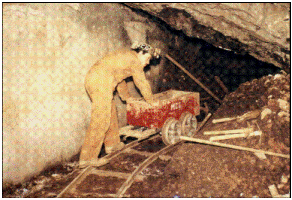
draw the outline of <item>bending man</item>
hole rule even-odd
[[[152,91],[150,85],[146,79],[143,69],[149,64],[152,57],[158,58],[159,56],[160,50],[152,48],[151,46],[145,44],[141,45],[134,44],[131,48],[131,50],[125,49],[121,49],[108,54],[94,65],[92,67],[87,74],[85,80],[85,88],[92,102],[91,121],[86,133],[85,140],[81,150],[79,165],[81,168],[89,165],[94,166],[100,166],[106,164],[108,161],[104,158],[97,159],[104,142],[106,154],[123,148],[124,144],[120,141],[116,108],[113,98],[113,93],[116,88],[122,100],[126,101],[130,96],[128,92],[126,83],[124,79],[128,77],[132,76],[135,84],[139,89],[147,103],[153,103]]]

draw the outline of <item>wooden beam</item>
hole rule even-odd
[[[210,137],[209,140],[212,141],[224,140],[228,139],[241,138],[245,138],[253,136],[261,136],[262,134],[262,132],[258,131],[254,131],[256,132],[247,133],[249,132],[244,133],[236,134],[223,135]]]
[[[202,122],[196,131],[197,134],[206,123],[212,115],[213,114],[209,113]]]
[[[181,65],[167,54],[164,56],[168,59],[183,71],[192,79],[199,85],[209,94],[216,100],[221,104],[222,102],[222,100],[221,100],[213,93],[204,85],[189,72]]]
[[[215,79],[220,86],[227,95],[229,92],[227,88],[224,84],[220,79],[218,76],[214,76]]]
[[[235,120],[238,118],[236,117],[230,117],[232,118],[227,118],[213,119],[212,122],[213,123],[215,124],[216,123],[228,122],[229,121]]]
[[[227,134],[242,133],[248,133],[253,131],[253,128],[244,128],[242,129],[237,129],[229,130],[213,131],[206,131],[202,134],[207,135],[214,135]]]
[[[268,155],[279,156],[277,157],[289,158],[290,160],[290,155],[283,154],[266,151],[256,149],[245,147],[228,144],[206,140],[195,138],[188,137],[184,136],[180,136],[180,139],[186,141],[194,142],[203,144],[207,144],[217,146],[234,149],[238,150],[251,151],[249,152],[263,153]]]
[[[243,121],[257,118],[261,113],[261,110],[259,109],[251,111],[250,111],[240,116],[233,117],[229,118],[225,118],[217,119],[212,120],[212,123],[218,123],[225,122],[229,121],[236,120],[239,122],[242,122]]]

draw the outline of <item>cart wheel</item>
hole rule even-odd
[[[186,112],[182,114],[179,120],[179,123],[181,123],[181,134],[184,136],[192,137],[197,129],[197,121],[196,116],[192,115],[190,112]]]
[[[174,118],[170,118],[168,119],[167,119],[162,128],[161,135],[162,133],[162,139],[164,143],[164,144],[169,145],[174,144],[180,140],[179,136],[181,136],[181,126],[179,122],[175,119]]]

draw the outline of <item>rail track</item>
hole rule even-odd
[[[185,141],[179,141],[174,144],[166,145],[162,141],[162,137],[158,134],[159,130],[156,131],[146,137],[135,140],[129,143],[121,150],[105,156],[110,161],[106,166],[96,167],[89,166],[84,169],[75,169],[80,171],[79,175],[57,195],[57,198],[62,197],[130,197],[126,193],[127,191],[135,181],[141,181],[148,176],[142,173],[145,168],[159,159],[166,162],[171,157],[166,153],[173,151]],[[139,157],[139,162],[134,164],[131,162],[125,162],[125,158],[133,157],[134,155]],[[200,125],[196,132],[198,132],[211,116],[210,113]],[[109,183],[102,186],[94,185],[94,177],[96,182],[102,182]],[[112,187],[106,191],[101,187],[106,187],[112,184]],[[79,189],[89,183],[92,183],[85,189]]]
[[[89,196],[100,197],[125,197],[125,193],[134,181],[139,181],[143,180],[147,176],[140,175],[143,170],[157,159],[167,159],[170,157],[162,155],[173,149],[181,143],[179,142],[172,145],[167,146],[163,145],[154,152],[152,152],[137,150],[135,149],[145,149],[145,146],[155,140],[159,139],[161,135],[153,135],[146,139],[137,140],[132,142],[128,144],[121,150],[105,156],[107,158],[110,160],[109,164],[99,167],[95,167],[89,166],[81,171],[82,170],[80,169],[76,169],[82,172],[56,197],[70,197],[74,196],[83,197]],[[108,193],[100,192],[96,191],[94,185],[92,191],[78,191],[78,186],[84,184],[83,182],[91,176],[97,176],[102,179],[115,180],[119,182],[123,182],[123,184],[116,189],[115,193]],[[112,168],[116,168],[110,165],[115,164],[113,160],[118,160],[123,163],[123,157],[130,157],[134,155],[139,155],[144,158],[141,163],[137,166],[132,169],[134,169],[132,173],[128,172],[130,170],[125,170],[126,172],[120,172],[119,168],[120,169],[128,169],[130,166],[119,166],[118,170]],[[129,162],[124,162],[125,165],[133,165],[133,163]]]

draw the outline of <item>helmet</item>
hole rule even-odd
[[[131,47],[131,49],[136,50],[138,52],[143,51],[143,53],[150,53],[152,57],[158,59],[160,57],[161,51],[160,49],[151,47],[150,45],[146,44],[140,44],[137,42],[135,42]]]

